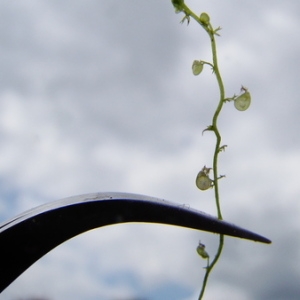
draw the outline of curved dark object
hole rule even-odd
[[[119,223],[130,222],[164,223],[233,236],[269,244],[271,241],[261,236],[206,214],[183,205],[176,204],[160,199],[141,195],[118,193],[93,193],[64,199],[40,206],[22,214],[0,225],[0,293],[22,273],[35,262],[48,252],[65,241],[83,232],[102,226]]]

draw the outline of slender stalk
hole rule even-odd
[[[213,70],[215,74],[219,87],[220,97],[218,105],[213,117],[211,130],[214,131],[216,138],[216,143],[213,160],[213,168],[214,182],[215,198],[217,210],[218,218],[222,220],[222,216],[220,204],[219,190],[218,179],[219,178],[218,173],[218,156],[220,152],[221,142],[221,136],[217,124],[218,118],[220,113],[222,109],[225,98],[225,90],[222,78],[219,71],[217,54],[215,36],[216,31],[213,28],[210,23],[206,26],[201,22],[199,17],[194,13],[184,4],[182,4],[183,11],[184,11],[187,17],[192,17],[195,21],[201,25],[208,34],[210,38],[211,44],[213,64]]]
[[[195,21],[201,25],[208,34],[211,42],[212,56],[213,63],[211,64],[219,87],[219,91],[220,95],[218,104],[212,120],[212,125],[208,128],[215,133],[216,138],[216,142],[213,159],[213,172],[214,182],[215,200],[218,218],[222,219],[221,207],[220,205],[219,186],[218,182],[219,178],[218,171],[218,158],[219,154],[222,149],[221,144],[221,135],[218,128],[218,118],[223,106],[225,99],[225,90],[222,78],[219,70],[217,54],[215,36],[220,28],[214,30],[209,21],[209,18],[207,23],[202,22],[199,17],[195,14],[183,3],[181,4],[182,10],[186,14],[186,18],[189,23],[189,18],[192,17]],[[208,279],[211,272],[221,255],[223,249],[224,243],[224,235],[221,234],[219,237],[219,244],[217,252],[212,262],[207,266],[205,275],[203,280],[202,287],[200,294],[198,299],[201,300],[203,298]]]
[[[211,263],[206,269],[206,272],[203,280],[202,287],[198,300],[200,300],[203,298],[205,290],[209,275],[212,270],[214,266],[217,262],[219,258],[221,255],[224,243],[224,235],[221,234],[219,237],[219,245],[218,250],[213,261]]]
[[[214,72],[216,76],[219,87],[220,93],[220,98],[219,103],[213,117],[212,126],[212,128],[216,136],[216,143],[213,161],[214,183],[215,197],[218,215],[218,219],[222,219],[222,215],[221,211],[219,194],[218,175],[218,156],[220,152],[221,140],[221,136],[219,132],[217,124],[218,118],[219,115],[223,106],[224,101],[225,97],[225,91],[223,82],[220,73],[218,65],[216,46],[215,37],[214,39],[214,34],[210,34],[211,38],[212,55],[213,57]]]
[[[220,93],[220,97],[218,105],[216,110],[213,116],[212,123],[212,131],[214,131],[216,138],[216,142],[214,154],[213,159],[213,167],[214,185],[215,199],[218,217],[220,219],[222,219],[222,215],[221,211],[219,191],[219,187],[218,180],[219,182],[218,167],[218,159],[220,151],[221,143],[221,136],[217,124],[219,115],[222,109],[225,97],[225,91],[223,82],[220,73],[218,65],[215,36],[212,28],[210,24],[207,31],[210,37],[212,52],[213,64],[213,68],[218,84]],[[203,298],[205,290],[210,273],[221,255],[223,249],[224,241],[224,236],[220,234],[219,239],[219,244],[217,252],[214,259],[207,268],[203,281],[201,291],[198,299],[200,300]]]

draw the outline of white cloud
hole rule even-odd
[[[3,27],[0,31],[1,48],[0,63],[2,74],[0,100],[0,187],[0,217],[6,218],[43,203],[72,195],[100,191],[119,191],[140,193],[164,198],[214,214],[213,189],[202,194],[194,185],[197,172],[205,165],[210,166],[214,139],[211,133],[200,134],[209,124],[218,98],[214,77],[207,68],[199,77],[192,76],[191,65],[194,59],[209,59],[208,37],[195,24],[179,25],[181,15],[174,14],[170,1],[135,2],[131,0],[102,2],[84,1],[32,1],[29,6],[5,1],[1,3]],[[196,11],[208,11],[215,25],[222,25],[222,36],[218,39],[220,64],[228,96],[238,92],[241,83],[250,88],[253,103],[247,112],[236,112],[231,103],[226,104],[219,123],[224,143],[230,146],[220,156],[220,172],[227,176],[220,184],[225,219],[270,237],[275,244],[268,246],[227,238],[223,258],[213,272],[207,288],[207,299],[279,299],[285,293],[287,300],[297,299],[299,292],[297,281],[291,279],[287,283],[282,277],[295,278],[299,275],[297,237],[299,230],[298,178],[299,152],[298,114],[298,61],[299,43],[297,39],[299,3],[291,0],[286,2],[276,1],[238,3],[231,1],[225,3],[189,1]],[[128,224],[102,228],[79,237],[57,248],[30,269],[2,294],[7,298],[31,295],[44,295],[54,299],[100,299],[123,299],[143,296],[158,299],[161,286],[178,285],[186,299],[197,299],[204,263],[194,251],[200,237],[212,254],[216,246],[217,236],[166,226]]]

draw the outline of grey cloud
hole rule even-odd
[[[210,122],[215,107],[212,103],[218,96],[213,75],[207,68],[199,78],[191,75],[191,62],[209,54],[206,37],[192,22],[189,26],[179,24],[182,15],[176,15],[169,1],[32,1],[24,3],[2,1],[0,5],[2,28],[0,32],[0,82],[1,196],[0,216],[10,216],[19,209],[71,194],[101,190],[144,191],[156,196],[162,196],[204,210],[214,211],[212,191],[201,195],[193,185],[198,166],[209,162],[213,136],[208,133],[201,137],[201,132]],[[274,244],[265,248],[228,239],[222,260],[213,273],[211,283],[222,291],[226,288],[240,289],[247,299],[297,299],[299,292],[297,280],[299,275],[297,236],[300,224],[295,219],[299,212],[297,178],[299,137],[298,132],[298,61],[299,43],[297,39],[300,4],[296,1],[269,1],[261,3],[250,1],[208,2],[190,1],[194,5],[210,13],[214,23],[223,27],[222,36],[218,39],[220,63],[229,96],[238,92],[241,84],[249,87],[253,98],[249,111],[242,113],[234,111],[232,103],[226,104],[220,123],[225,143],[229,143],[228,149],[220,158],[220,164],[227,176],[221,184],[226,220],[251,228],[274,239]],[[177,238],[179,245],[174,249],[183,254],[172,261],[167,253],[156,258],[164,268],[177,260],[179,264],[191,266],[191,274],[178,274],[171,270],[155,270],[183,282],[183,291],[190,282],[190,293],[199,288],[199,283],[192,275],[199,276],[198,267],[187,249],[193,236],[171,236],[169,242]],[[155,231],[136,231],[136,240],[142,239],[151,232],[155,241],[144,242],[140,249],[137,243],[126,251],[138,250],[159,253],[163,251],[159,242],[165,239]],[[116,242],[117,230],[107,235],[107,248],[130,247],[128,231]],[[80,277],[93,278],[87,266],[83,262]],[[77,245],[78,257],[84,257],[87,252],[83,242]],[[148,270],[130,270],[134,274],[156,274]],[[33,272],[30,286],[39,281],[37,273]],[[25,292],[29,278],[18,283]],[[102,278],[92,280],[94,292]],[[149,287],[140,282],[141,296]],[[207,238],[207,246],[212,249],[213,238]],[[95,238],[84,240],[95,247]],[[43,262],[39,270],[47,270],[48,265]],[[89,261],[98,260],[94,252]],[[64,278],[69,270],[60,269],[62,273]]]

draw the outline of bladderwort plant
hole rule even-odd
[[[209,15],[204,12],[197,16],[184,2],[184,0],[171,0],[177,14],[178,13],[183,12],[185,15],[182,20],[181,23],[187,22],[188,25],[192,17],[207,33],[210,39],[212,55],[212,62],[210,62],[199,60],[195,60],[192,65],[192,71],[195,76],[198,76],[202,71],[205,65],[209,66],[215,75],[219,89],[219,100],[215,111],[212,118],[212,124],[201,132],[209,131],[213,132],[216,138],[216,142],[213,157],[212,167],[206,167],[206,165],[200,170],[196,178],[196,186],[203,191],[212,188],[214,189],[215,201],[218,219],[223,220],[220,203],[219,187],[218,182],[225,175],[219,175],[218,170],[218,158],[220,153],[226,149],[227,145],[221,145],[222,138],[218,126],[218,118],[222,109],[224,104],[227,102],[233,101],[236,109],[242,111],[248,109],[251,103],[251,96],[247,88],[242,86],[240,96],[235,95],[229,98],[225,98],[225,90],[218,64],[217,49],[215,37],[220,35],[219,34],[221,27],[214,28],[211,23]],[[214,259],[210,262],[208,254],[205,249],[205,245],[200,242],[197,248],[197,252],[202,258],[207,260],[207,265],[205,268],[205,273],[200,294],[198,299],[201,300],[203,298],[209,275],[221,256],[224,244],[224,236],[220,233],[219,240],[219,245]],[[213,174],[213,178],[208,177],[211,170]]]

